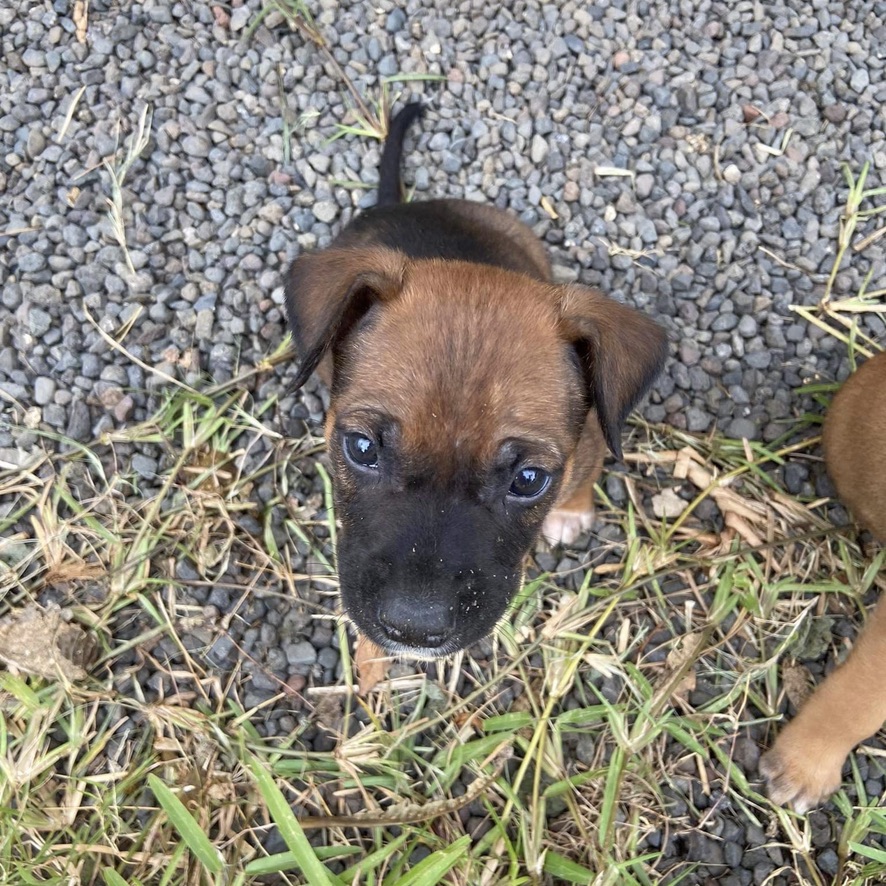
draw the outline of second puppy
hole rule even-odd
[[[332,391],[325,433],[333,467],[336,510],[341,523],[337,555],[342,596],[346,610],[363,634],[387,650],[422,657],[440,657],[461,649],[490,633],[522,583],[524,558],[542,531],[552,543],[570,542],[593,521],[593,486],[600,473],[606,446],[619,455],[622,423],[660,369],[665,356],[665,334],[654,321],[586,286],[553,284],[546,250],[526,225],[494,207],[457,199],[401,204],[399,166],[403,134],[422,109],[409,104],[392,122],[381,162],[378,206],[359,215],[328,249],[299,257],[292,265],[286,287],[287,311],[301,362],[296,388],[316,369]]]
[[[840,786],[843,763],[853,747],[876,732],[886,720],[886,684],[883,672],[886,661],[886,601],[879,602],[846,662],[829,676],[779,736],[773,748],[761,758],[760,770],[770,783],[770,795],[776,803],[789,803],[802,813],[819,804]],[[827,468],[839,496],[859,523],[886,544],[886,353],[882,353],[862,365],[842,387],[832,402],[824,423],[823,440]]]

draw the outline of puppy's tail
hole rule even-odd
[[[404,106],[390,122],[380,164],[377,206],[395,205],[401,202],[400,168],[404,136],[410,125],[424,114],[424,106],[416,102]]]

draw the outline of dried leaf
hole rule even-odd
[[[87,673],[85,667],[94,658],[95,646],[93,638],[79,626],[65,622],[58,606],[54,606],[44,609],[32,604],[11,613],[0,619],[0,662],[9,668],[25,673],[51,679],[60,679],[73,682],[85,680]]]
[[[597,176],[606,177],[629,177],[633,179],[636,174],[631,170],[623,168],[610,166],[598,166],[594,168],[594,172]]]
[[[690,471],[700,471],[710,477],[701,467],[704,463],[703,458],[699,454],[689,447],[685,447],[675,453],[669,453],[675,463],[674,470],[674,476],[678,479],[685,479],[689,477]],[[711,482],[709,478],[705,486]],[[698,474],[699,480],[702,474]],[[693,478],[694,483],[697,481]]]
[[[314,718],[319,725],[335,735],[341,734],[343,725],[343,710],[341,696],[334,694],[323,694],[314,707]]]
[[[803,665],[784,663],[781,669],[781,676],[785,692],[789,700],[795,708],[799,708],[812,693],[814,687],[810,670]]]
[[[821,616],[813,618],[807,618],[804,623],[805,627],[792,648],[792,654],[796,659],[811,660],[819,659],[827,653],[833,641],[834,618],[830,616]]]
[[[780,147],[774,147],[763,144],[759,144],[755,145],[761,160],[765,161],[768,156],[780,157],[784,154],[793,135],[793,129],[788,129],[785,133],[781,141]]]
[[[358,676],[358,694],[365,697],[379,683],[386,678],[390,660],[381,648],[360,633],[357,640],[355,651],[355,663]]]
[[[551,202],[546,196],[541,196],[540,205],[553,221],[559,218],[559,217]]]
[[[752,547],[761,547],[764,543],[764,539],[753,530],[748,522],[740,515],[733,511],[724,511],[723,515],[725,525],[734,530],[746,543]]]
[[[666,663],[669,669],[673,672],[678,670],[688,662],[694,660],[697,656],[701,645],[704,641],[705,637],[704,633],[692,632],[681,637],[668,654],[666,659]]]
[[[88,22],[88,0],[75,0],[72,13],[72,19],[75,25],[75,31],[76,39],[81,43],[85,43],[87,34]]]
[[[697,683],[694,667],[691,667],[686,673],[674,689],[671,696],[674,704],[684,708],[689,707],[688,702],[689,694],[696,689]]]
[[[665,681],[685,668],[685,672],[671,691],[671,700],[677,706],[684,708],[689,708],[688,700],[689,694],[696,689],[697,681],[694,665],[695,660],[705,639],[702,633],[689,633],[683,637],[668,654],[666,661],[668,669],[665,676]]]
[[[687,504],[675,491],[674,489],[669,487],[665,489],[660,493],[653,496],[651,500],[653,512],[658,518],[674,518],[679,516],[685,511]]]

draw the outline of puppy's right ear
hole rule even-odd
[[[286,311],[301,364],[294,383],[296,390],[302,386],[332,346],[346,334],[374,303],[394,298],[402,290],[407,258],[398,251],[375,247],[347,248],[333,248],[304,255],[294,261],[288,273],[285,290]]]

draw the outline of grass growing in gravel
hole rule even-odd
[[[7,883],[182,884],[649,884],[674,881],[696,868],[714,881],[724,875],[723,836],[711,827],[720,811],[761,834],[760,849],[797,883],[877,883],[886,879],[886,815],[867,794],[859,763],[879,766],[876,748],[853,759],[853,778],[837,796],[836,877],[820,870],[816,834],[824,816],[797,817],[768,803],[754,775],[756,747],[770,742],[784,695],[799,701],[806,673],[793,659],[815,658],[831,641],[820,629],[832,614],[859,613],[866,594],[883,588],[883,555],[865,557],[852,531],[831,525],[824,500],[797,499],[782,486],[784,465],[816,460],[815,416],[802,417],[770,446],[638,425],[623,470],[602,495],[601,520],[580,572],[560,575],[542,553],[505,626],[481,649],[432,666],[397,665],[365,698],[358,694],[347,625],[336,620],[343,672],[335,685],[283,683],[269,701],[247,708],[249,652],[236,648],[233,665],[218,665],[218,646],[238,642],[242,604],[256,596],[329,622],[330,610],[302,594],[306,585],[334,595],[334,516],[318,438],[284,439],[276,429],[277,403],[259,398],[256,383],[288,354],[277,354],[233,382],[200,390],[168,383],[153,419],[85,446],[47,436],[44,456],[26,465],[0,465],[0,699],[0,870]],[[882,290],[834,302],[830,285],[821,306],[797,311],[863,352],[871,347],[856,321],[862,311],[885,312]],[[883,189],[865,190],[865,172],[852,179],[836,267],[853,246],[854,229]],[[269,4],[322,50],[326,44],[297,0]],[[235,602],[228,612],[192,603],[191,590],[224,586]],[[687,844],[700,835],[721,850],[708,869],[685,861]],[[384,106],[372,109],[354,92],[359,132],[378,137]],[[132,453],[144,449],[160,456],[156,478],[144,478],[131,468]],[[319,471],[324,493],[314,502],[298,497],[298,477]],[[296,727],[285,734],[267,734],[268,711],[291,710]],[[296,552],[309,554],[310,574],[292,573]],[[303,736],[319,729],[326,751],[307,747]],[[811,392],[825,402],[834,386],[821,384]]]
[[[835,260],[822,298],[816,307],[794,306],[794,310],[805,319],[835,337],[846,345],[854,368],[856,353],[868,358],[882,348],[865,331],[858,321],[865,315],[873,315],[886,320],[886,289],[870,289],[873,270],[867,275],[858,293],[844,298],[835,298],[833,289],[838,273],[852,254],[863,253],[866,248],[886,235],[886,227],[881,225],[860,238],[854,237],[858,228],[866,222],[880,218],[886,211],[886,204],[880,198],[886,197],[886,187],[865,188],[870,168],[866,162],[856,176],[848,166],[843,169],[848,191],[846,202],[840,220]]]
[[[490,653],[429,667],[402,667],[362,699],[348,658],[337,686],[306,686],[299,703],[303,724],[323,722],[331,750],[304,750],[298,734],[262,735],[263,709],[243,709],[244,672],[212,667],[210,649],[237,614],[212,614],[187,606],[175,564],[190,560],[201,584],[222,581],[231,561],[250,564],[235,594],[276,593],[295,598],[305,577],[289,573],[292,548],[306,541],[313,546],[318,578],[334,589],[328,543],[333,527],[288,499],[287,474],[311,463],[321,446],[315,437],[285,442],[262,422],[272,404],[253,401],[243,385],[232,383],[210,395],[182,387],[169,392],[153,421],[109,436],[102,444],[5,471],[0,478],[3,613],[18,612],[31,601],[55,601],[78,632],[40,677],[24,674],[22,660],[0,674],[0,860],[7,882],[160,883],[656,883],[675,862],[662,859],[662,842],[688,838],[720,804],[764,831],[804,882],[818,883],[808,820],[769,806],[752,773],[734,762],[734,749],[771,722],[786,684],[777,661],[808,642],[817,615],[833,606],[854,609],[867,591],[882,584],[875,563],[866,562],[850,533],[833,529],[816,504],[787,496],[771,470],[788,460],[813,458],[811,440],[771,447],[717,438],[700,439],[663,428],[638,427],[624,475],[625,503],[605,505],[603,529],[575,590],[564,590],[565,576],[535,571]],[[846,882],[875,882],[886,870],[881,842],[885,817],[862,795],[836,799],[846,823],[838,843]],[[147,496],[114,450],[135,440],[159,444],[167,451],[165,464]],[[146,663],[169,672],[176,691],[161,697],[132,677]],[[667,519],[654,515],[662,488],[677,488],[685,508]],[[259,438],[274,455],[247,476],[239,466]],[[259,503],[252,492],[263,471],[273,476],[279,498]],[[294,692],[283,684],[268,706],[293,704]],[[282,531],[269,531],[273,510],[287,511]],[[88,662],[89,677],[71,677],[74,659]],[[203,645],[192,644],[195,624],[203,628]],[[244,511],[257,531],[242,530]]]

